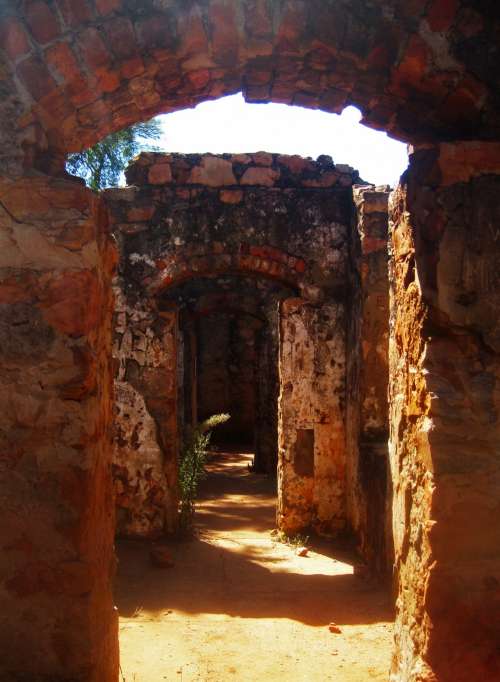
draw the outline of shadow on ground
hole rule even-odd
[[[315,626],[324,626],[333,620],[339,624],[365,624],[390,621],[392,617],[388,591],[374,586],[353,574],[356,557],[323,542],[309,557],[297,557],[291,547],[273,541],[270,534],[275,524],[275,482],[264,476],[251,472],[247,465],[251,462],[249,455],[221,455],[209,464],[209,476],[203,483],[197,517],[199,537],[191,541],[170,544],[175,564],[171,569],[152,568],[149,559],[149,544],[144,542],[122,541],[118,543],[119,568],[116,584],[116,600],[121,616],[130,617],[139,612],[156,619],[169,610],[189,614],[217,614],[242,618],[284,618]]]

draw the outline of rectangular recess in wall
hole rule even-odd
[[[314,474],[314,429],[298,429],[296,433],[296,440],[294,448],[294,471],[298,476],[307,477],[312,477]]]

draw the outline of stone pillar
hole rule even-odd
[[[388,346],[389,312],[388,253],[388,221],[387,208],[389,193],[389,187],[355,187],[353,194],[356,211],[355,220],[358,229],[352,231],[350,278],[349,283],[350,305],[347,323],[347,404],[346,409],[347,453],[347,506],[349,522],[357,537],[359,551],[373,572],[380,574],[387,573],[392,565],[392,540],[390,488],[388,454]]]
[[[277,420],[279,383],[278,372],[278,301],[273,301],[265,306],[266,323],[261,330],[257,349],[256,376],[258,384],[257,391],[257,405],[255,435],[255,460],[254,465],[257,471],[266,473],[275,478],[277,470],[278,431]]]
[[[322,534],[336,533],[345,526],[345,434],[344,430],[345,374],[345,316],[343,303],[331,304],[317,307],[301,299],[293,298],[282,302],[280,312],[280,367],[278,485],[278,527],[289,534],[310,529]]]
[[[117,373],[115,379],[115,436],[114,475],[117,511],[117,532],[121,535],[133,537],[156,537],[176,529],[177,521],[177,468],[178,446],[177,399],[177,313],[173,311],[158,312],[153,300],[128,305],[119,284],[115,287],[117,304],[114,345]]]
[[[474,679],[489,682],[500,679],[500,308],[500,144],[464,142],[414,151],[403,183],[391,198],[390,225],[392,245],[390,356],[390,458],[394,488],[393,515],[397,593],[396,643],[391,679],[400,682],[467,682]]]
[[[112,600],[114,508],[110,471],[111,459],[111,324],[112,302],[110,278],[117,257],[107,234],[107,220],[98,198],[77,181],[36,175],[15,180],[0,180],[0,438],[0,495],[2,511],[0,525],[0,678],[4,680],[33,680],[115,682],[118,676],[117,616]]]

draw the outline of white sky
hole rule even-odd
[[[370,183],[395,185],[407,165],[406,145],[391,139],[385,134],[368,128],[360,124],[360,112],[354,107],[347,107],[340,116],[319,111],[278,104],[247,104],[240,93],[214,101],[202,103],[195,108],[160,116],[164,131],[163,137],[158,144],[167,151],[185,153],[234,153],[260,151],[294,154],[316,158],[321,154],[329,154],[336,163],[348,164],[358,170],[362,179]]]

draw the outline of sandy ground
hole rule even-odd
[[[116,601],[120,614],[121,682],[224,682],[283,681],[288,682],[335,681],[340,682],[387,681],[392,637],[391,613],[387,591],[354,574],[355,557],[328,544],[314,544],[307,557],[297,557],[293,548],[274,540],[269,532],[274,528],[275,500],[272,481],[248,470],[249,455],[221,455],[211,465],[208,479],[204,482],[197,517],[199,538],[169,546],[176,565],[169,569],[154,568],[150,563],[148,543],[123,542],[118,546],[119,566],[116,590]],[[327,625],[333,621],[340,627],[341,633],[331,633]]]

